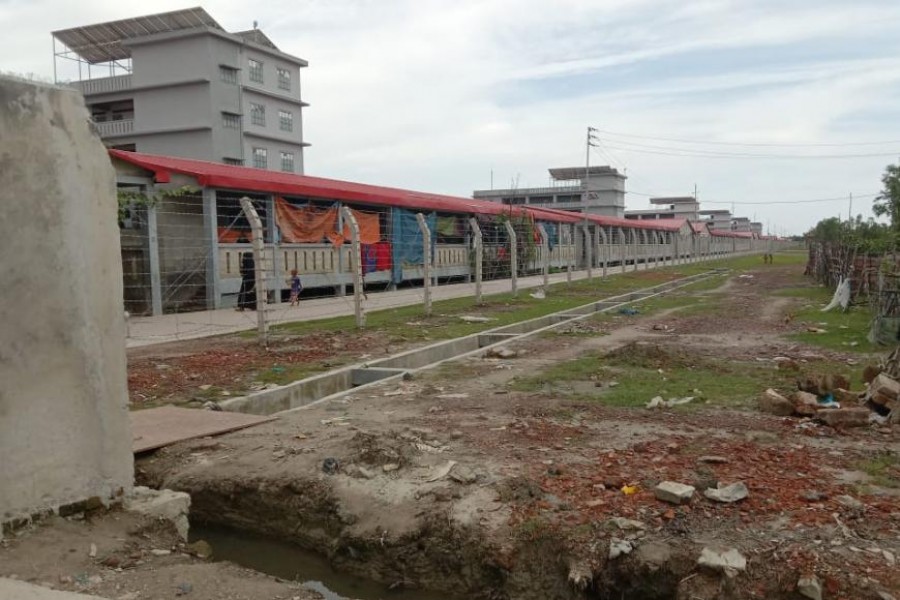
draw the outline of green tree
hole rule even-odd
[[[888,165],[882,177],[883,190],[876,198],[873,204],[873,213],[879,216],[888,216],[891,222],[891,226],[894,231],[900,231],[900,165]]]

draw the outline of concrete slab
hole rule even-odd
[[[107,600],[98,596],[87,595],[71,592],[58,591],[12,579],[0,578],[0,598],[13,600]]]
[[[157,408],[135,411],[130,414],[133,437],[133,453],[139,453],[173,444],[180,441],[225,433],[253,426],[273,420],[278,417],[252,415],[237,413],[187,409],[166,406]]]

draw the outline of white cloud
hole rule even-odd
[[[313,105],[304,113],[308,173],[463,195],[489,184],[491,168],[499,186],[520,173],[520,186],[545,184],[547,167],[583,163],[583,128],[590,123],[612,130],[656,136],[725,141],[807,143],[900,138],[900,120],[895,118],[900,83],[899,42],[893,41],[900,14],[900,6],[890,0],[777,2],[773,0],[567,0],[549,3],[532,0],[308,0],[301,3],[279,0],[260,4],[225,0],[205,2],[204,6],[226,29],[246,29],[256,20],[282,49],[311,61],[302,76],[305,99]],[[692,159],[613,151],[615,162],[628,165],[631,190],[688,194],[698,182],[702,198],[741,201],[828,197],[852,191],[877,191],[886,158],[844,161],[773,161]],[[147,4],[106,0],[0,0],[0,69],[51,76],[50,30],[147,13]],[[832,204],[756,208],[757,218],[781,221],[798,230],[834,213]],[[183,1],[158,0],[153,12],[184,7]],[[731,67],[722,57],[744,57]],[[759,54],[758,65],[746,58]]]

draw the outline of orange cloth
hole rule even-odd
[[[218,241],[221,243],[237,243],[242,237],[248,241],[252,241],[252,231],[225,227],[218,227]]]
[[[276,216],[276,222],[281,231],[282,241],[290,243],[321,243],[324,238],[335,244],[341,244],[340,236],[337,232],[337,208],[319,209],[311,207],[295,207],[291,205],[281,197],[277,197],[275,202]]]
[[[365,213],[350,209],[358,224],[360,232],[360,244],[376,244],[381,241],[379,217],[378,213]],[[349,241],[351,240],[349,225],[345,224],[343,232],[344,240]]]

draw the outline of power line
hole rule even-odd
[[[704,200],[704,204],[732,204],[745,206],[748,205],[785,205],[841,201],[847,202],[849,198],[848,194],[840,197],[823,198],[802,200],[775,201],[753,202],[712,201]],[[855,193],[851,195],[855,198],[875,197],[879,195],[877,193],[865,194],[857,194]]]
[[[863,146],[872,146],[892,144],[900,144],[900,140],[894,140],[863,142],[827,143],[813,143],[809,144],[793,143],[749,143],[693,140],[678,138],[657,137],[617,132],[595,128],[599,132],[608,135],[623,137],[691,144],[754,147],[840,147]]]
[[[698,149],[651,145],[615,140],[606,140],[605,147],[621,151],[650,154],[695,158],[751,159],[834,159],[892,157],[900,155],[900,150],[888,153],[831,154],[769,154],[711,151]]]

